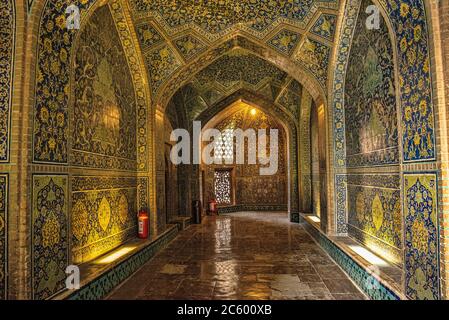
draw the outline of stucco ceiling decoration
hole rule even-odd
[[[255,43],[260,47],[269,48],[290,59],[300,68],[304,70],[317,80],[318,84],[325,93],[328,66],[336,24],[336,16],[340,7],[340,0],[214,0],[185,0],[181,1],[169,0],[131,0],[130,5],[136,30],[145,58],[154,97],[163,104],[168,102],[165,91],[171,90],[168,84],[173,78],[186,77],[178,74],[184,70],[197,73],[229,50],[224,50],[202,65],[194,60],[203,55],[206,60],[210,58],[209,52],[215,50],[225,41],[240,35]],[[180,87],[182,82],[176,81]],[[173,89],[169,95],[173,94]]]

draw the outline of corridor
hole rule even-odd
[[[254,213],[247,212],[208,218],[200,225],[193,225],[185,230],[164,250],[147,263],[110,295],[108,299],[136,299],[143,300],[166,299],[220,300],[231,299],[257,300],[278,299],[308,300],[327,299],[366,299],[344,273],[314,241],[300,224],[290,223],[286,213]]]
[[[266,299],[292,299],[449,300],[449,68],[449,0],[25,0],[1,0],[0,9],[0,300],[62,300],[149,299],[186,299]],[[190,225],[200,211],[211,214],[199,225]]]

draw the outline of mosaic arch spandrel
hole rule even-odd
[[[33,150],[33,161],[38,162],[64,164],[68,164],[68,111],[66,107],[69,103],[70,85],[70,77],[72,50],[77,31],[66,29],[65,8],[70,5],[69,1],[45,1],[39,25],[39,33],[38,37],[35,87]],[[82,23],[85,23],[86,14],[96,1],[83,1],[73,3],[78,6],[82,15]]]

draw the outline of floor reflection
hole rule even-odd
[[[182,232],[169,246],[150,261],[111,295],[109,299],[193,299],[197,300],[220,299],[243,299],[248,300],[271,299],[363,299],[364,297],[341,270],[304,230],[300,225],[290,223],[286,214],[280,213],[236,213],[238,214],[206,218],[202,225],[194,225]]]

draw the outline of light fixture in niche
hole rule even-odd
[[[127,246],[129,247],[124,247],[113,252],[109,254],[95,262],[97,264],[108,264],[113,262],[117,260],[131,252],[137,248],[134,246]]]
[[[388,266],[389,264],[384,260],[379,257],[365,248],[355,245],[350,245],[349,248],[364,259],[365,260],[373,265],[380,266]]]

